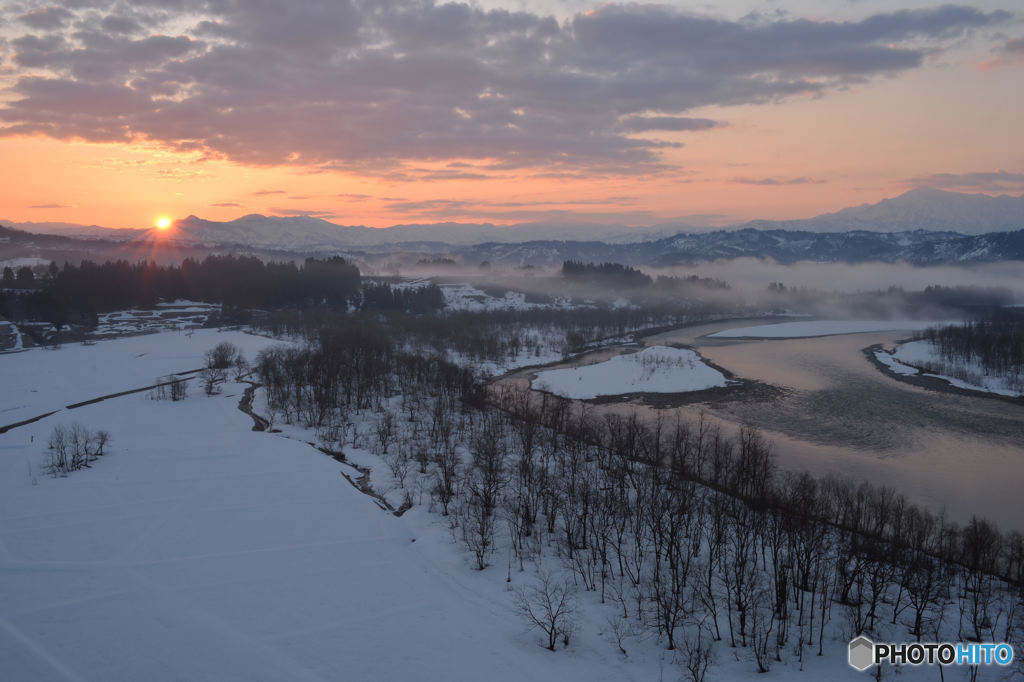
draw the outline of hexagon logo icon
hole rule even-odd
[[[849,646],[848,661],[851,666],[857,670],[862,672],[866,670],[874,664],[874,645],[872,641],[862,635],[850,641]]]

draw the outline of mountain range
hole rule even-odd
[[[178,221],[166,232],[151,234],[151,230],[110,230],[92,225],[83,232],[68,224],[15,224],[26,232],[8,231],[0,240],[20,244],[19,256],[30,252],[29,246],[66,252],[77,247],[95,253],[116,247],[120,258],[136,253],[146,256],[155,239],[184,253],[219,252],[308,255],[341,254],[358,260],[414,263],[425,256],[450,258],[463,264],[557,265],[566,260],[597,262],[611,261],[636,265],[676,265],[746,257],[770,258],[783,264],[803,260],[834,262],[902,261],[917,264],[990,262],[996,260],[1024,260],[1024,197],[975,195],[919,188],[891,199],[802,220],[751,222],[712,231],[701,231],[677,222],[648,227],[590,224],[550,224],[532,223],[512,225],[445,223],[378,228],[338,225],[316,217],[270,217],[253,214],[222,223],[193,216]],[[24,232],[44,233],[34,239]]]
[[[486,261],[498,265],[520,266],[527,265],[545,266],[558,265],[567,260],[586,262],[615,262],[632,265],[662,266],[685,265],[740,258],[768,258],[783,264],[807,261],[830,263],[903,262],[919,265],[982,263],[1003,260],[1024,260],[1024,230],[973,235],[918,230],[910,232],[886,233],[863,231],[828,233],[788,230],[764,230],[745,228],[739,230],[679,235],[659,240],[621,245],[593,242],[537,241],[514,244],[493,243],[452,250],[448,253],[468,264]]]
[[[382,228],[341,225],[316,217],[279,217],[251,214],[229,221],[219,222],[191,216],[175,222],[170,234],[163,236],[184,244],[214,246],[238,245],[246,248],[309,252],[343,249],[393,250],[398,245],[436,248],[442,245],[465,246],[492,243],[512,244],[547,240],[601,242],[611,244],[630,244],[655,241],[681,234],[707,233],[709,229],[680,222],[668,222],[646,227],[584,223],[522,223],[503,227],[488,223],[457,223],[405,224]],[[866,204],[805,219],[781,221],[760,220],[724,227],[728,232],[749,229],[830,233],[863,231],[897,233],[923,230],[973,235],[1024,229],[1024,196],[968,194],[921,188],[872,204]],[[91,237],[122,241],[138,238],[150,230],[112,230],[96,226],[79,226],[67,223],[4,223],[29,232]]]

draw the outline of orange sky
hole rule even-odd
[[[0,219],[18,222],[64,222],[119,227],[149,227],[160,215],[179,219],[189,214],[224,221],[249,213],[318,215],[338,223],[383,226],[399,223],[444,221],[512,223],[554,217],[565,220],[646,224],[672,219],[722,223],[757,218],[799,218],[896,195],[936,173],[959,174],[1000,171],[1019,177],[1024,170],[1024,138],[1020,130],[1024,99],[1022,60],[993,58],[993,43],[989,40],[961,41],[918,67],[837,87],[817,96],[797,95],[768,102],[706,105],[683,110],[687,117],[712,119],[722,124],[709,130],[632,134],[685,145],[660,151],[662,166],[653,172],[637,173],[588,168],[569,177],[548,177],[543,162],[503,171],[487,167],[493,158],[404,159],[386,169],[351,163],[352,170],[325,170],[322,163],[285,162],[256,165],[217,151],[176,152],[166,140],[102,143],[19,135],[0,136]],[[1024,182],[943,188],[1021,194]],[[1,83],[12,84],[29,70],[16,65],[0,71]],[[442,179],[455,168],[487,176],[483,179]],[[17,96],[7,91],[0,101],[14,101]]]

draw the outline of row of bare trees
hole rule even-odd
[[[48,440],[47,462],[44,470],[52,476],[63,476],[73,471],[88,467],[94,461],[103,455],[105,449],[112,440],[109,433],[103,429],[92,432],[80,423],[76,422],[69,426],[59,424],[54,427]]]
[[[917,334],[916,338],[927,340],[934,344],[940,356],[944,361],[952,363],[977,364],[987,373],[1007,377],[1021,377],[1024,373],[1024,313],[1014,308],[1006,308],[983,318],[958,324],[930,328]]]

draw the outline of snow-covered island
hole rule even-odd
[[[600,363],[579,367],[555,369],[539,372],[532,383],[532,388],[575,399],[592,399],[597,397],[633,393],[679,393],[726,386],[730,382],[722,373],[704,363],[698,354],[692,350],[658,346],[653,346],[636,353],[621,355]]]
[[[720,331],[709,335],[710,338],[770,338],[775,339],[816,337],[871,332],[902,331],[917,331],[947,323],[931,321],[911,320],[814,320],[739,327]]]
[[[935,345],[927,340],[917,340],[901,344],[891,353],[878,349],[874,351],[875,358],[895,374],[905,376],[916,376],[921,375],[943,379],[954,387],[1012,397],[1024,396],[1024,376],[1015,374],[1001,375],[989,372],[978,362],[960,362],[944,358]]]

